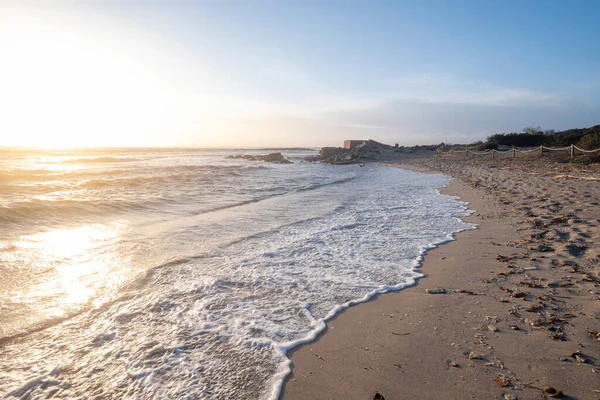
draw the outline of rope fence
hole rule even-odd
[[[507,155],[516,158],[518,154],[537,153],[541,156],[543,156],[545,152],[564,152],[568,151],[571,158],[575,157],[577,153],[582,154],[586,154],[600,152],[600,148],[593,150],[585,150],[573,145],[561,148],[553,148],[542,145],[538,147],[526,150],[513,147],[512,149],[502,151],[493,149],[479,152],[468,149],[460,150],[451,150],[444,152],[440,150],[436,151],[438,156],[453,154],[464,154],[467,158],[469,155],[480,156],[489,156],[493,159],[499,156]]]

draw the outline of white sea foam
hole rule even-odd
[[[24,398],[178,398],[277,399],[291,364],[285,354],[293,347],[313,340],[325,327],[325,321],[351,305],[363,302],[378,294],[409,287],[422,276],[418,269],[425,250],[452,239],[452,234],[470,227],[459,218],[467,214],[466,205],[453,197],[440,195],[436,189],[448,183],[445,176],[418,174],[394,168],[375,167],[363,168],[299,164],[249,170],[244,190],[264,199],[206,213],[192,214],[140,226],[121,241],[128,243],[129,264],[148,262],[151,267],[130,279],[109,302],[33,333],[0,344],[0,394]],[[285,192],[282,196],[264,196],[261,191],[278,186]],[[191,207],[187,199],[181,207]]]

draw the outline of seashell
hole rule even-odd
[[[510,381],[505,375],[501,374],[499,374],[494,378],[494,382],[499,385],[497,386],[503,387],[507,387],[510,385]]]
[[[503,396],[503,399],[506,400],[517,400],[519,399],[515,396],[511,394],[507,393],[506,392]]]
[[[471,351],[468,356],[469,359],[474,360],[480,360],[484,359],[484,356],[480,354],[476,353],[472,351]]]
[[[571,353],[570,357],[573,358],[574,358],[578,355],[582,355],[582,352],[579,350],[576,351]]]
[[[588,361],[588,359],[581,355],[575,355],[575,358],[578,362],[583,363],[587,363]]]
[[[492,325],[488,325],[488,330],[492,332],[497,332],[498,330],[498,328],[496,326]]]
[[[552,397],[558,397],[562,396],[562,391],[556,389],[550,386],[545,386],[547,387],[544,387],[543,391]]]

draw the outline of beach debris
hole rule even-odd
[[[410,332],[401,333],[397,333],[392,331],[391,333],[394,335],[399,336],[405,336],[410,334]]]
[[[543,325],[545,321],[539,317],[534,320],[528,319],[526,317],[525,321],[527,324],[533,327],[538,327]]]
[[[378,392],[376,392],[374,397],[373,400],[385,400],[385,398]]]
[[[498,386],[503,387],[508,387],[510,384],[511,383],[509,379],[503,374],[498,374],[494,379],[494,381]]]
[[[426,292],[430,294],[446,294],[447,292],[447,290],[443,288],[439,287],[435,287],[437,288],[430,289],[426,289]]]
[[[588,330],[587,332],[589,335],[594,336],[599,340],[600,340],[600,331]]]
[[[563,216],[559,216],[552,218],[552,219],[547,225],[559,224],[563,224],[567,222],[569,220],[569,216],[567,215],[561,215]]]
[[[530,288],[542,288],[545,287],[537,282],[525,281],[521,281],[520,284],[526,286]]]
[[[460,368],[460,366],[456,361],[452,361],[448,364],[451,366],[456,368]]]
[[[499,300],[499,302],[504,303],[509,303],[509,300],[505,299],[507,298],[501,297]]]
[[[558,340],[563,341],[565,340],[565,336],[564,332],[559,332],[561,331],[550,334],[550,338],[554,340]]]
[[[543,244],[540,244],[536,246],[531,246],[530,245],[529,250],[540,252],[554,252],[555,250],[555,249],[547,245]]]
[[[473,351],[471,351],[468,356],[469,359],[474,360],[483,360],[485,359],[483,355],[475,352]]]
[[[543,308],[544,308],[544,305],[539,304],[535,304],[525,310],[528,312],[537,312]]]
[[[510,260],[510,258],[499,254],[496,256],[496,260],[500,261],[501,262],[509,262]]]
[[[520,330],[520,327],[516,325],[510,325],[510,329],[513,330]]]
[[[543,391],[549,395],[551,397],[561,397],[563,393],[559,390],[551,386],[547,386],[543,388]]]
[[[470,295],[475,295],[478,293],[475,293],[475,292],[463,289],[454,289],[453,292],[456,293],[462,293]]]
[[[504,394],[503,395],[503,399],[506,400],[517,400],[519,399],[515,396],[511,394],[507,393],[506,393]]]
[[[511,293],[511,296],[515,298],[526,298],[528,293],[524,292],[521,292],[515,291]]]
[[[498,328],[496,326],[492,325],[488,325],[488,330],[492,332],[498,332]]]
[[[588,359],[581,355],[577,354],[575,357],[575,361],[576,359],[578,363],[579,362],[583,364],[587,364],[589,361]]]

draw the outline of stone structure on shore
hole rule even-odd
[[[322,148],[317,156],[307,158],[308,161],[318,161],[336,165],[347,164],[361,163],[373,161],[392,161],[402,159],[418,157],[435,154],[436,146],[422,146],[406,147],[402,146],[398,147],[388,145],[372,140],[346,140],[343,147],[326,147]]]
[[[344,149],[351,149],[357,147],[361,147],[367,144],[368,140],[345,140],[344,143]]]

